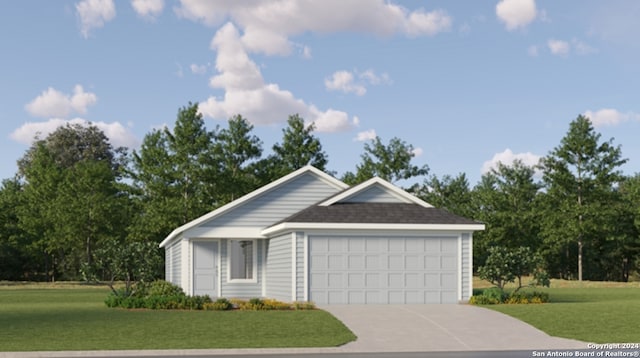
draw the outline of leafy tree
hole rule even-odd
[[[522,278],[533,273],[533,280],[528,286],[544,285],[548,287],[550,283],[547,273],[542,268],[543,262],[542,258],[527,247],[520,247],[512,249],[501,246],[496,246],[488,249],[489,254],[484,265],[478,269],[479,277],[497,286],[499,289],[504,290],[505,284],[519,281],[515,293],[523,287]]]
[[[120,241],[112,240],[96,251],[96,261],[91,272],[94,277],[107,277],[107,283],[111,289],[114,295],[119,296],[128,297],[134,294],[140,288],[150,283],[157,278],[157,272],[161,270],[162,260],[156,243],[151,241]],[[123,291],[118,291],[115,287],[115,281],[123,281],[125,285]]]
[[[418,166],[410,164],[415,155],[413,145],[407,143],[395,137],[391,139],[388,145],[383,144],[381,138],[377,137],[370,142],[364,145],[365,153],[361,155],[362,162],[356,166],[356,173],[348,172],[344,174],[342,181],[350,185],[354,185],[365,181],[376,176],[388,181],[393,182],[404,180],[427,175],[429,170],[428,165]]]
[[[314,124],[305,125],[303,118],[296,114],[288,117],[288,125],[283,131],[282,143],[277,143],[272,147],[274,154],[268,157],[264,163],[260,163],[265,167],[266,174],[262,175],[262,184],[265,184],[307,165],[311,165],[320,170],[325,171],[328,160],[327,154],[323,150],[319,139],[311,133],[316,129]]]
[[[136,191],[136,201],[140,214],[135,216],[134,222],[130,229],[130,236],[137,240],[152,240],[158,242],[176,227],[192,220],[215,208],[217,204],[216,192],[219,166],[215,153],[215,145],[216,131],[210,132],[206,130],[202,116],[198,111],[198,105],[191,103],[187,106],[179,109],[173,131],[167,128],[153,131],[145,136],[139,152],[134,152],[131,173]]]
[[[95,245],[99,245],[101,240],[118,236],[121,228],[127,226],[126,218],[120,215],[122,201],[116,199],[122,164],[126,162],[126,151],[122,149],[113,149],[104,134],[96,126],[69,125],[59,128],[44,139],[36,140],[19,162],[19,174],[24,183],[24,204],[17,212],[20,227],[29,237],[36,238],[30,246],[45,254],[45,272],[54,280],[56,273],[61,273],[64,278],[76,278],[83,264],[90,264],[92,259],[92,251]]]
[[[220,186],[218,191],[219,201],[222,204],[232,201],[248,193],[256,188],[261,184],[255,175],[257,163],[262,154],[262,144],[259,138],[252,134],[253,128],[249,121],[240,115],[237,115],[228,121],[228,127],[221,130],[218,135],[215,150],[217,157],[220,158],[221,166],[219,182]]]
[[[486,231],[474,234],[474,261],[481,266],[487,257],[489,248],[496,246],[514,249],[521,246],[529,247],[535,252],[538,248],[539,219],[537,215],[537,196],[541,186],[534,178],[534,168],[525,165],[522,161],[516,160],[511,166],[499,162],[497,167],[482,176],[480,183],[475,187],[473,193],[475,209],[477,213],[474,217],[486,224]]]
[[[19,220],[17,212],[23,204],[24,198],[22,194],[22,185],[17,179],[7,179],[2,182],[0,190],[0,280],[25,280],[33,277],[33,273],[38,271],[37,262],[38,255],[33,253],[30,247],[31,239],[19,226]]]
[[[544,197],[545,213],[542,223],[542,233],[548,254],[554,257],[551,261],[558,261],[562,255],[568,258],[575,257],[578,281],[583,279],[583,257],[585,246],[597,246],[599,241],[608,236],[606,223],[616,219],[610,203],[615,202],[615,188],[623,179],[619,167],[628,160],[622,158],[620,146],[613,146],[613,139],[601,143],[600,133],[596,133],[589,119],[581,115],[570,123],[569,130],[559,145],[545,157],[541,162],[545,192]],[[576,271],[567,266],[555,268],[562,274],[571,274]],[[593,271],[587,271],[589,277],[596,278]]]
[[[475,217],[472,202],[472,195],[466,175],[461,172],[458,176],[454,177],[446,175],[439,179],[434,175],[424,181],[422,185],[415,185],[408,190],[423,200],[436,207],[445,209],[450,212],[465,217]]]

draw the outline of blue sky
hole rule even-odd
[[[61,1],[0,1],[0,124],[1,140],[0,179],[15,175],[17,162],[38,132],[42,137],[63,123],[89,121],[99,126],[115,145],[137,148],[145,134],[155,128],[173,124],[179,107],[198,101],[208,127],[223,126],[229,117],[240,112],[255,125],[255,134],[262,138],[265,155],[280,137],[288,115],[297,113],[317,126],[317,134],[329,156],[329,169],[341,174],[356,167],[365,141],[377,135],[385,142],[396,136],[416,147],[415,164],[427,164],[438,177],[466,172],[472,186],[497,161],[508,163],[517,157],[532,165],[556,146],[567,131],[570,120],[587,113],[605,141],[613,137],[629,162],[622,168],[626,174],[640,173],[640,62],[640,2],[634,0],[580,1],[488,0],[477,1],[275,0],[264,1],[150,0],[119,1],[105,0]]]

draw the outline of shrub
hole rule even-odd
[[[288,310],[292,309],[291,304],[283,302],[273,299],[265,299],[262,301],[262,305],[261,309],[266,310]]]
[[[292,308],[296,310],[312,310],[317,308],[313,302],[297,301],[299,302],[295,302],[292,304]]]
[[[211,310],[222,311],[231,309],[233,306],[229,300],[225,298],[219,298],[214,302],[208,302],[203,304],[203,309],[206,310]]]
[[[184,296],[185,294],[182,288],[172,283],[162,280],[156,280],[151,283],[146,291],[146,296]]]

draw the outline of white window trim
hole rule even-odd
[[[258,239],[238,239],[240,240],[232,239],[228,239],[227,246],[226,254],[227,258],[227,282],[232,283],[258,283],[257,275],[258,277],[258,260],[257,253]],[[249,279],[231,279],[231,241],[252,241],[252,253],[253,263],[252,261],[253,269],[253,278]]]

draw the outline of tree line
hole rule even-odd
[[[107,272],[104,267],[126,267],[125,273],[133,272],[145,246],[160,253],[157,244],[173,229],[301,167],[311,165],[334,176],[328,168],[329,159],[311,125],[297,115],[290,116],[280,141],[265,155],[262,141],[254,133],[251,123],[240,115],[230,118],[224,127],[207,128],[196,104],[190,103],[179,109],[173,128],[155,129],[146,134],[139,149],[113,148],[103,132],[93,125],[65,125],[43,138],[37,138],[18,162],[18,171],[14,177],[4,180],[0,189],[0,280],[51,280],[114,279],[114,271]],[[405,189],[437,207],[486,223],[487,230],[474,234],[474,268],[484,265],[491,247],[527,248],[541,257],[550,276],[558,278],[625,281],[637,273],[640,265],[640,175],[624,176],[619,168],[626,162],[613,140],[603,142],[587,117],[580,116],[570,123],[569,130],[558,146],[548,153],[536,167],[517,161],[510,165],[503,164],[483,175],[479,183],[471,187],[464,173],[439,177],[430,174],[428,165],[414,165],[413,146],[398,138],[385,142],[378,137],[364,144],[361,160],[353,170],[342,174],[339,178],[352,186],[375,176],[394,182],[411,183]],[[161,276],[162,266],[159,259],[156,275]]]

